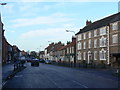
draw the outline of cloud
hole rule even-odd
[[[16,31],[12,30],[10,32],[14,33]]]
[[[120,0],[4,0],[4,2],[118,2]]]
[[[13,7],[14,9],[14,3],[9,3],[9,5],[5,5],[3,6],[3,10],[8,13],[13,13],[14,11]]]
[[[43,36],[48,37],[52,37],[53,38],[54,37],[63,36],[65,33],[66,35],[65,28],[52,28],[50,29],[51,28],[43,30],[42,29],[36,30],[32,30],[22,34],[20,37],[21,38],[30,38],[43,37]]]
[[[51,15],[54,17],[63,17],[67,16],[67,14],[58,12]]]
[[[54,15],[52,16],[42,16],[33,18],[25,19],[18,19],[11,21],[14,23],[13,27],[21,27],[35,25],[45,24],[49,25],[59,23],[63,22],[61,23],[66,22],[74,20],[72,18],[62,17],[55,17]],[[62,14],[61,13],[61,15],[62,15]]]

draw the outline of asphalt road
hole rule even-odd
[[[26,64],[27,68],[26,68],[22,71],[18,73],[11,79],[7,81],[3,87],[4,88],[118,88],[118,78],[112,75],[110,71],[104,70],[85,69],[79,69],[64,67],[40,63],[40,66],[38,67],[32,67],[30,63],[28,63]]]

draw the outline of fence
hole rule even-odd
[[[20,69],[18,68],[24,67],[25,60],[18,60],[20,61],[16,61],[14,64],[14,71]]]
[[[66,62],[52,62],[53,65],[56,65],[68,67],[81,68],[105,68],[103,69],[107,68],[111,68],[110,67],[109,65],[101,64],[95,65],[97,64],[90,64],[84,63],[80,63]]]

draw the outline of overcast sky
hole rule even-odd
[[[67,41],[71,41],[71,38],[74,33],[67,33],[65,30],[67,29],[75,31],[76,33],[80,30],[79,29],[85,26],[86,20],[91,20],[92,22],[100,19],[110,15],[118,12],[118,2],[8,2],[6,6],[0,6],[0,10],[2,13],[2,20],[4,24],[5,34],[6,37],[9,43],[13,45],[17,45],[21,50],[29,51],[27,50],[34,50],[38,51],[39,49],[42,50],[51,42],[49,42],[47,41],[55,42],[62,41],[60,42],[66,43]]]

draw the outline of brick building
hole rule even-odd
[[[4,31],[5,31],[3,28],[3,24],[0,26],[2,26],[1,30],[2,28],[2,44],[1,48],[2,46],[1,52],[2,50],[2,62],[3,64],[8,62],[12,60],[12,46],[9,44],[4,35]],[[1,21],[1,23],[2,23],[2,22]]]
[[[84,62],[88,64],[96,64],[94,65],[104,64],[102,63],[109,65],[110,63],[111,65],[114,60],[114,58],[109,56],[111,55],[109,54],[116,53],[120,53],[120,13],[116,13],[116,14],[106,17],[97,21],[93,22],[87,20],[86,22],[86,26],[84,28],[80,29],[80,30],[76,35],[77,40],[76,41],[76,51],[77,61],[78,63],[82,63]]]
[[[65,46],[66,48],[66,53],[65,54],[67,63],[68,62],[72,62],[76,63],[76,38],[74,37],[72,37],[72,42],[71,42]]]
[[[60,42],[56,43],[54,43],[48,44],[50,45],[46,48],[45,49],[45,59],[48,60],[46,59],[50,60],[55,61],[57,62],[60,58],[60,55],[58,51],[60,48],[64,46],[65,45]]]

